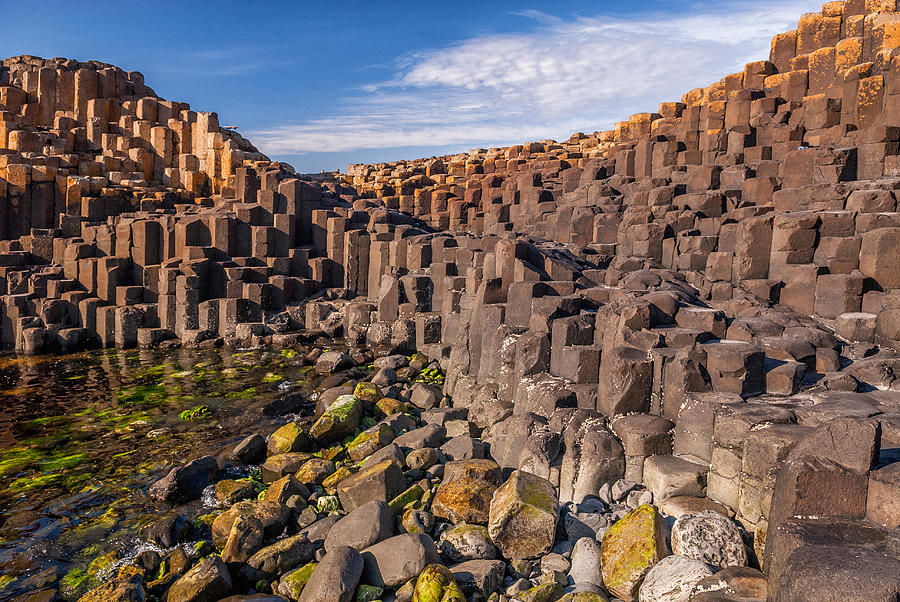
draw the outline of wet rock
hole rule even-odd
[[[320,445],[337,441],[353,433],[358,426],[363,413],[363,406],[361,401],[353,395],[342,395],[332,404],[328,408],[311,427],[310,434]]]
[[[433,541],[427,534],[402,534],[385,540],[366,549],[362,554],[365,564],[362,581],[370,585],[396,587],[419,575],[427,565],[439,562],[437,551]]]
[[[698,560],[684,556],[673,555],[662,559],[649,570],[641,583],[639,591],[639,598],[641,602],[689,602],[695,586],[703,579],[713,574],[709,566]]]
[[[336,351],[326,351],[320,355],[316,361],[315,366],[316,371],[321,374],[332,374],[352,367],[356,364],[347,354]]]
[[[463,562],[469,560],[492,560],[497,558],[497,550],[490,538],[486,527],[480,525],[460,524],[442,531],[438,544],[444,558],[453,563]]]
[[[79,602],[142,602],[147,599],[147,591],[144,585],[141,573],[136,567],[126,566],[119,570],[114,577],[79,598]]]
[[[299,602],[350,602],[356,589],[363,571],[363,560],[358,551],[348,546],[337,546],[329,551],[314,570],[299,598]]]
[[[292,569],[308,562],[313,558],[314,547],[305,534],[300,534],[277,541],[273,544],[263,548],[249,558],[245,568],[252,569],[245,572],[253,583],[260,578],[271,580]]]
[[[288,414],[299,413],[308,401],[299,393],[293,392],[268,403],[263,407],[262,411],[265,416],[273,417]]]
[[[314,445],[308,434],[297,423],[289,422],[276,430],[269,438],[267,445],[267,451],[268,455],[274,455],[292,452],[308,452],[313,451]]]
[[[493,593],[497,592],[502,584],[506,564],[500,560],[481,559],[483,560],[469,560],[450,567],[454,577],[464,595],[468,597],[479,595],[484,599],[488,599]]]
[[[362,550],[392,536],[393,532],[394,516],[387,504],[383,501],[373,501],[362,505],[340,519],[328,533],[325,542],[325,548],[329,551],[342,546],[348,546],[358,550]]]
[[[554,486],[548,480],[520,471],[514,471],[506,482],[495,491],[490,504],[488,528],[491,539],[506,558],[520,559],[533,558],[546,553],[552,547],[555,536],[559,507]]]
[[[337,490],[340,501],[344,509],[350,512],[368,502],[375,501],[388,501],[392,500],[406,489],[406,482],[400,467],[392,460],[385,460],[378,463],[365,466],[357,473],[341,481],[338,485]]]
[[[185,515],[170,513],[150,525],[144,532],[144,537],[150,542],[155,543],[164,548],[170,548],[176,545],[187,532],[190,526]]]
[[[198,498],[206,486],[211,482],[218,471],[218,464],[214,456],[205,456],[194,460],[183,466],[172,469],[167,475],[150,486],[147,494],[154,500],[171,503],[182,503]]]
[[[671,538],[673,553],[696,559],[718,568],[724,568],[730,566],[743,566],[747,564],[747,554],[739,529],[734,521],[716,512],[706,511],[697,514],[683,516],[677,519],[672,527]]]
[[[233,450],[231,454],[232,458],[243,464],[257,464],[261,462],[265,459],[267,446],[265,438],[258,434],[254,434],[247,437],[238,444]]]
[[[455,523],[486,524],[489,518],[492,497],[502,481],[500,467],[494,461],[474,459],[450,462],[445,467],[444,478],[435,496],[432,507],[435,516],[448,519]]]
[[[426,567],[416,580],[412,602],[465,602],[466,598],[456,581],[452,572],[445,566],[438,564],[433,564]]]
[[[232,586],[232,580],[225,563],[218,556],[212,556],[203,560],[172,585],[168,592],[168,599],[189,602],[211,602],[221,599],[230,593]]]
[[[668,555],[665,524],[654,506],[643,505],[630,512],[611,527],[604,536],[601,545],[601,562],[603,581],[608,591],[626,602],[630,602],[636,599],[641,581],[653,565]]]

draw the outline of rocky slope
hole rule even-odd
[[[140,76],[102,65],[24,58],[8,60],[0,74],[6,152],[0,160],[0,224],[1,341],[25,353],[103,346],[292,344],[324,332],[385,359],[417,351],[444,370],[443,403],[402,382],[383,398],[395,410],[418,408],[360,432],[362,416],[382,418],[347,359],[326,354],[316,364],[337,375],[320,408],[331,430],[354,416],[333,438],[287,423],[302,456],[267,458],[278,504],[240,506],[217,543],[228,564],[211,555],[182,577],[168,576],[178,599],[208,599],[270,586],[309,576],[308,600],[381,596],[358,583],[406,596],[421,582],[419,597],[460,596],[447,572],[424,567],[437,560],[482,578],[483,593],[544,602],[561,596],[653,600],[730,600],[769,599],[894,600],[900,591],[897,551],[900,429],[900,312],[900,15],[894,0],[845,0],[802,17],[796,30],[775,36],[769,59],[617,125],[614,131],[427,160],[349,167],[347,175],[311,178],[266,159],[209,115],[153,97]],[[327,546],[328,512],[386,512],[380,501],[403,520],[351,549]],[[477,525],[457,536],[481,552],[477,558],[438,548],[449,523]],[[461,464],[446,464],[447,421],[472,449]],[[216,466],[207,458],[182,469],[205,486]],[[129,568],[113,586],[140,593],[146,581]],[[332,479],[337,499],[325,496],[309,473]],[[269,511],[285,518],[276,529],[264,529]],[[764,568],[764,577],[725,561]],[[422,492],[394,499],[415,482]],[[302,567],[319,550],[320,568]],[[370,451],[383,461],[360,466]],[[203,580],[206,593],[185,589]],[[671,527],[662,518],[688,516]]]

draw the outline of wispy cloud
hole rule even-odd
[[[469,146],[504,145],[544,138],[567,138],[571,132],[604,129],[634,112],[655,110],[659,102],[679,99],[683,93],[743,68],[744,63],[768,57],[770,39],[776,33],[795,27],[800,14],[821,7],[821,0],[741,1],[704,4],[686,13],[623,20],[604,16],[563,18],[533,10],[517,13],[540,23],[534,32],[471,38],[443,48],[426,50],[400,58],[394,76],[361,89],[358,96],[339,99],[335,113],[315,119],[281,124],[247,134],[265,152],[273,156],[373,148],[464,145]]]

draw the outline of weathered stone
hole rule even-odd
[[[739,528],[731,519],[713,511],[705,511],[697,514],[682,516],[676,520],[672,527],[671,534],[672,553],[696,559],[719,569],[731,566],[746,566],[747,556]]]
[[[330,530],[325,540],[325,547],[328,551],[341,546],[348,546],[358,550],[362,550],[391,536],[393,532],[394,516],[387,504],[383,501],[376,500],[361,505],[338,521]]]
[[[391,460],[385,460],[378,463],[365,466],[357,473],[342,480],[337,487],[338,496],[344,509],[351,512],[367,502],[376,501],[386,502],[391,500],[404,491],[406,484],[403,474],[397,464]]]
[[[641,602],[689,602],[692,598],[692,593],[698,582],[714,574],[708,565],[696,559],[678,555],[672,555],[662,559],[649,570],[641,583],[639,591],[639,598]]]
[[[362,554],[365,564],[362,580],[364,583],[395,588],[420,574],[427,565],[438,562],[437,550],[431,538],[424,534],[402,534],[382,541],[364,550]]]
[[[490,505],[488,531],[492,540],[506,558],[521,559],[534,558],[549,551],[554,541],[559,510],[555,489],[549,481],[521,471],[514,471],[506,482],[494,492]]]
[[[493,593],[497,592],[502,583],[506,565],[503,561],[486,559],[480,560],[475,559],[453,565],[450,569],[460,588],[465,596],[481,595],[484,599],[488,599]]]
[[[454,523],[487,524],[492,496],[502,480],[499,466],[491,460],[474,459],[449,462],[445,467],[444,478],[435,496],[432,506],[432,511],[437,517],[446,518]]]
[[[443,531],[438,542],[438,546],[443,556],[451,562],[456,563],[471,560],[492,560],[497,558],[497,551],[489,536],[487,528],[481,525],[459,524]]]

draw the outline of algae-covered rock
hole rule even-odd
[[[381,423],[364,431],[346,445],[346,450],[350,458],[355,462],[359,462],[378,450],[392,442],[394,438],[394,432],[387,424]]]
[[[353,395],[341,395],[332,403],[312,426],[309,434],[320,444],[330,443],[352,434],[359,424],[363,414],[363,405],[360,399]]]
[[[466,598],[450,570],[445,566],[438,564],[431,564],[424,569],[417,579],[413,595],[413,602],[465,602]]]
[[[231,578],[227,568],[222,559],[216,556],[212,556],[201,561],[171,586],[168,593],[168,599],[186,602],[213,602],[226,596],[230,593],[232,586]]]
[[[413,508],[408,508],[403,514],[401,518],[401,525],[403,530],[408,533],[429,533],[434,525],[434,516],[429,512]]]
[[[357,587],[356,596],[355,594],[354,602],[375,602],[376,600],[380,600],[384,592],[384,588],[362,584]]]
[[[126,566],[119,570],[115,577],[88,592],[79,598],[79,602],[144,602],[147,598],[147,593],[140,570],[132,566]]]
[[[266,491],[263,497],[264,501],[282,504],[286,504],[288,500],[295,496],[300,496],[304,498],[309,497],[309,490],[303,485],[292,475],[288,475],[272,483]]]
[[[548,552],[554,543],[559,507],[555,487],[546,479],[521,471],[514,471],[506,482],[494,492],[490,505],[488,531],[492,541],[501,551],[505,557],[515,559],[534,558]]]
[[[659,511],[652,505],[641,505],[630,512],[612,526],[605,535],[601,543],[601,567],[604,584],[609,591],[626,602],[636,599],[641,582],[651,567],[669,554],[667,546],[665,525]]]
[[[264,528],[262,522],[254,516],[239,517],[234,520],[229,536],[222,551],[222,560],[227,563],[238,562],[245,562],[262,547],[264,535]]]
[[[408,488],[389,502],[389,506],[394,513],[398,514],[402,514],[406,506],[422,498],[424,491],[417,483]]]
[[[375,403],[376,409],[385,417],[400,413],[404,413],[408,411],[408,406],[402,401],[392,398],[382,398]]]
[[[492,497],[502,481],[501,471],[498,465],[491,460],[479,459],[452,461],[446,464],[444,477],[432,504],[432,510],[437,517],[448,519],[454,523],[487,524],[489,517]]]
[[[271,435],[267,443],[267,449],[268,455],[274,455],[292,452],[308,452],[313,450],[313,443],[308,435],[297,423],[289,422],[278,429]]]
[[[279,581],[276,593],[281,596],[290,600],[298,600],[303,590],[310,578],[318,563],[314,562],[309,563],[289,572],[282,576]]]
[[[256,487],[253,482],[247,479],[238,480],[226,479],[216,483],[215,490],[215,495],[217,500],[225,504],[233,504],[239,501],[255,496],[257,491]]]

